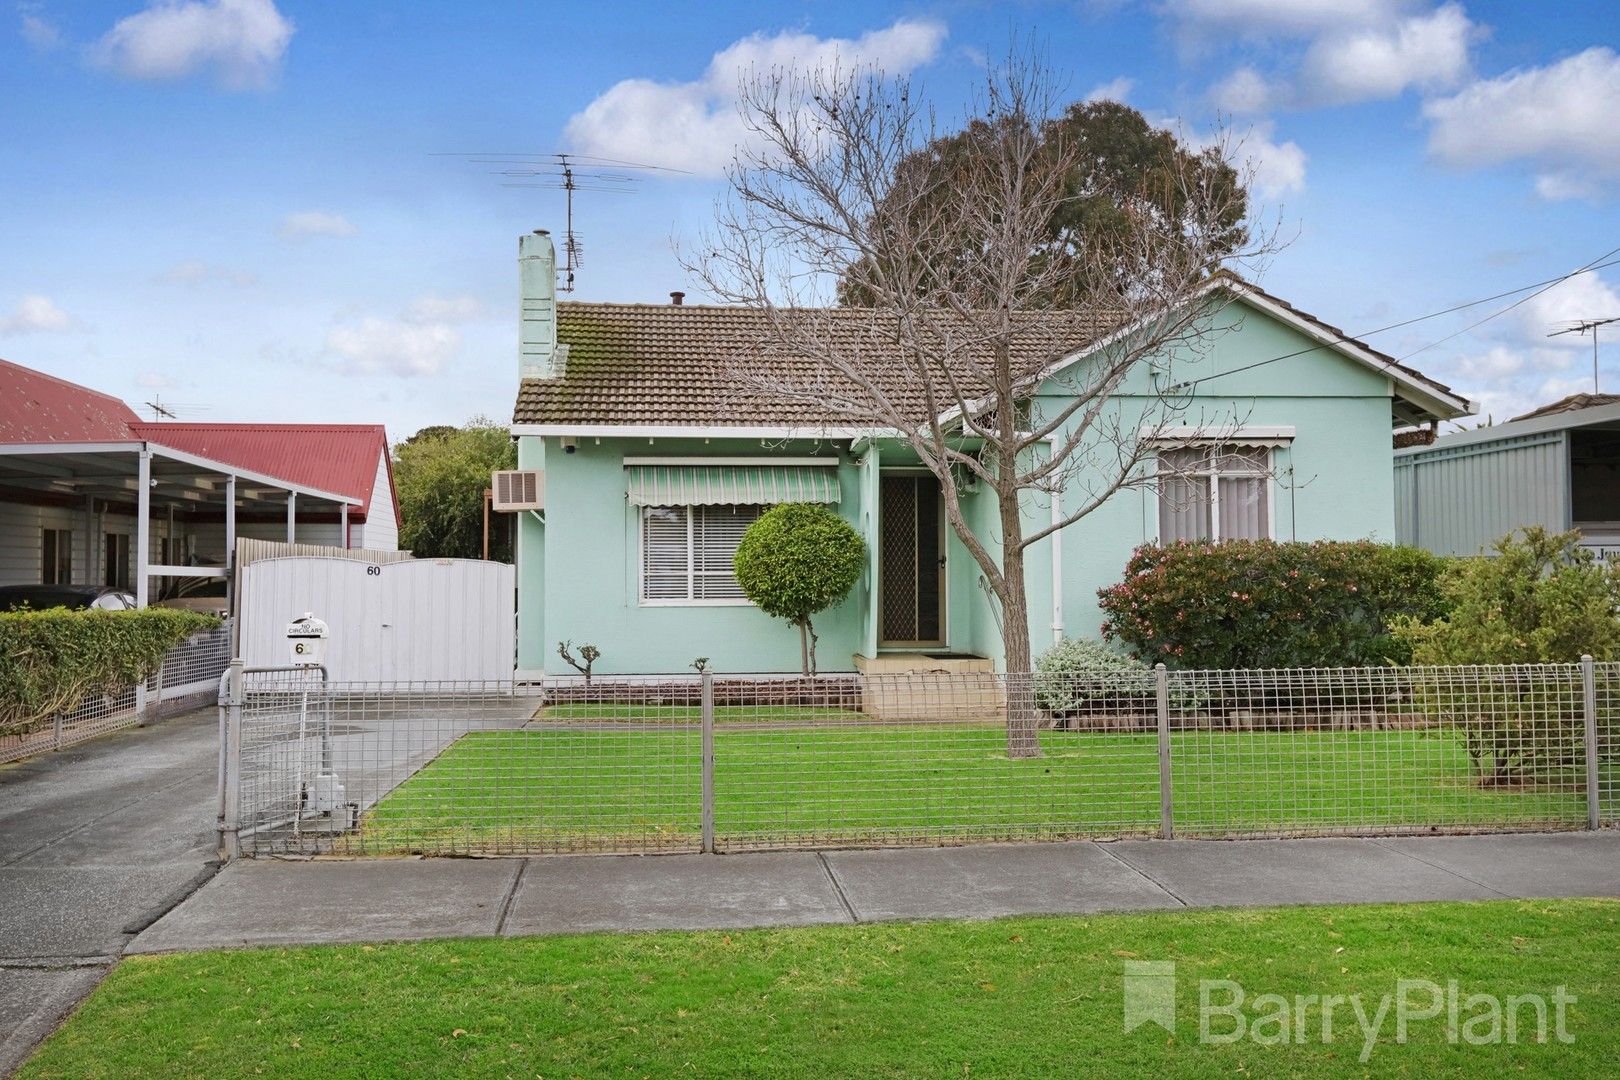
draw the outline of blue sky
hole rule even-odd
[[[1620,243],[1620,18],[1610,0],[1544,5],[1416,0],[1185,0],[1046,3],[335,3],[294,0],[0,0],[0,336],[0,356],[143,402],[158,394],[190,420],[383,421],[398,438],[425,424],[508,414],[515,382],[516,235],[534,227],[562,227],[561,193],[504,187],[482,167],[436,152],[577,150],[688,169],[627,196],[584,192],[576,211],[587,254],[576,297],[658,303],[685,281],[670,244],[704,226],[734,134],[730,93],[740,68],[841,54],[907,73],[949,115],[1015,33],[1041,40],[1075,98],[1106,93],[1200,136],[1226,116],[1255,166],[1258,202],[1282,218],[1291,243],[1270,264],[1264,286],[1353,333],[1571,271]],[[1481,328],[1415,354],[1409,362],[1465,391],[1498,418],[1590,385],[1590,339],[1545,337],[1562,320],[1620,314],[1620,265],[1571,280]],[[1464,327],[1497,304],[1370,339],[1402,357]],[[1604,390],[1620,390],[1620,323],[1604,348]]]

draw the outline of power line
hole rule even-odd
[[[1284,360],[1324,350],[1343,343],[1356,343],[1359,339],[1424,322],[1522,293],[1532,293],[1454,333],[1430,343],[1398,359],[1392,359],[1381,366],[1386,368],[1477,328],[1555,286],[1580,274],[1620,264],[1620,259],[1611,257],[1620,252],[1618,247],[1577,269],[1556,277],[1533,283],[1355,334],[1345,334],[1315,345],[1232,369],[1176,384],[1171,390],[1187,389],[1211,380],[1251,370]]]

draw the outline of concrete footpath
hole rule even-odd
[[[734,929],[919,919],[977,919],[1016,915],[1145,911],[1187,908],[1620,895],[1620,832],[1358,839],[1084,842],[924,849],[770,853],[715,856],[558,856],[527,859],[245,860],[232,865],[135,939],[126,951],[148,953],[226,947],[669,929]]]
[[[5,1076],[113,966],[134,935],[210,877],[217,844],[215,794],[218,713],[211,708],[0,768],[0,1076]]]

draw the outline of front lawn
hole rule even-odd
[[[128,958],[19,1074],[24,1080],[229,1077],[842,1077],[1461,1077],[1490,1076],[1607,1077],[1620,1057],[1620,903],[1609,901],[1505,901],[1488,903],[1197,912],[730,932],[642,934],[237,951]],[[1566,1012],[1567,1044],[1556,1041],[1549,1004],[1548,1043],[1534,1042],[1534,1013],[1521,1008],[1517,1044],[1448,1043],[1445,1015],[1410,1022],[1402,1044],[1391,1013],[1362,1063],[1363,1041],[1350,1005],[1340,1005],[1324,1043],[1320,1010],[1308,1005],[1297,1043],[1198,1042],[1201,979],[1236,981],[1246,993],[1245,1022],[1258,1016],[1257,995],[1359,995],[1369,1019],[1399,979],[1457,984],[1459,995],[1552,995],[1560,984],[1577,1000]],[[1173,1035],[1151,1023],[1124,1031],[1125,961],[1175,961]],[[1230,1032],[1234,1023],[1216,1018],[1210,1031]],[[1421,989],[1410,1000],[1420,1009],[1431,1000]]]
[[[716,831],[722,845],[732,850],[792,843],[942,842],[990,838],[1018,839],[1155,834],[1159,828],[1158,762],[1154,734],[1044,731],[1042,758],[1008,760],[999,724],[864,725],[832,723],[720,729],[715,736]],[[342,841],[351,849],[377,852],[691,848],[700,828],[700,737],[687,726],[640,728],[596,724],[521,731],[477,732],[465,735],[365,814],[361,832]],[[1574,826],[1585,821],[1584,793],[1572,786],[1512,790],[1480,788],[1460,740],[1452,733],[1396,730],[1312,732],[1181,732],[1171,736],[1177,835],[1272,834],[1392,829]]]

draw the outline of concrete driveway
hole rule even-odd
[[[0,767],[0,1077],[8,1074],[78,1001],[98,983],[136,933],[201,885],[214,870],[217,713],[211,708],[169,719],[146,729],[132,729],[67,750]]]

